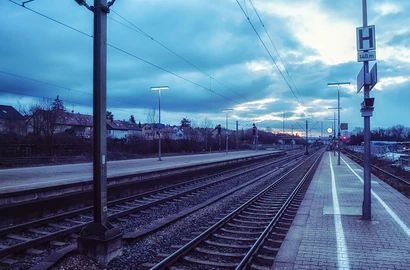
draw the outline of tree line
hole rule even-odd
[[[10,120],[1,133],[0,140],[0,157],[49,156],[83,156],[87,161],[92,159],[92,138],[77,137],[74,128],[65,127],[63,130],[57,123],[57,118],[67,111],[61,99],[57,96],[54,100],[45,100],[41,103],[29,106],[28,110],[19,110],[25,116],[23,121]],[[165,136],[162,140],[162,154],[183,153],[200,153],[212,151],[225,151],[227,141],[230,150],[243,149],[253,149],[254,137],[251,129],[235,131],[229,131],[230,135],[226,141],[225,132],[215,136],[214,130],[216,125],[209,119],[205,118],[202,122],[198,123],[184,116],[177,127],[186,135],[184,139],[174,140]],[[127,138],[119,139],[107,138],[108,159],[117,159],[136,158],[149,155],[155,155],[158,151],[158,139],[148,140],[140,136],[128,136]],[[258,143],[271,145],[278,142],[278,135],[270,132],[258,130]],[[141,128],[145,125],[155,123],[155,109],[147,114],[147,123],[137,122],[132,114],[128,121],[136,124]],[[106,118],[114,121],[114,113],[107,111]]]
[[[398,141],[396,142],[410,141],[410,128],[402,125],[395,125],[389,128],[375,128],[371,130],[371,141]],[[352,132],[348,141],[347,140],[347,144],[352,145],[360,145],[364,140],[364,129],[360,127],[356,127]]]

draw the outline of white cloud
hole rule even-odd
[[[355,58],[356,54],[355,43],[355,26],[352,22],[340,20],[336,17],[321,9],[320,2],[313,2],[295,3],[290,1],[285,3],[259,3],[259,9],[269,14],[272,14],[287,20],[292,31],[289,35],[293,34],[303,45],[311,48],[317,51],[317,55],[305,55],[305,62],[312,62],[318,60],[330,65],[334,65],[351,61]]]
[[[243,111],[258,110],[262,110],[266,109],[266,105],[276,102],[279,99],[271,98],[265,98],[267,99],[253,101],[244,103],[241,105],[235,106],[234,110],[237,111]]]
[[[380,47],[377,51],[377,52],[376,56],[377,60],[383,60],[388,61],[392,63],[396,63],[401,62],[410,63],[410,52],[407,47],[399,46],[380,46]]]
[[[375,4],[374,8],[376,12],[382,15],[383,16],[390,14],[393,14],[401,12],[402,10],[399,6],[393,3],[389,2],[384,2],[386,3],[379,4]]]
[[[385,90],[385,88],[388,88],[394,85],[401,84],[405,83],[410,81],[410,78],[402,76],[397,76],[395,77],[387,77],[381,78],[374,88],[374,89],[379,90]]]
[[[247,69],[251,71],[256,72],[263,70],[264,71],[269,71],[273,69],[271,62],[265,60],[263,61],[253,61],[246,63]]]

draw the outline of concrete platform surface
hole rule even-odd
[[[93,163],[76,164],[34,167],[30,167],[7,169],[0,169],[0,194],[14,191],[18,191],[51,186],[55,186],[63,184],[89,181],[93,179]],[[170,156],[163,156],[162,161],[158,161],[158,158],[136,159],[131,160],[111,161],[107,162],[107,178],[154,171],[162,169],[168,169],[215,162],[234,159],[238,159],[246,157],[264,155],[281,151],[273,151],[261,150],[259,151],[240,151],[224,152],[220,152],[192,155]]]
[[[342,154],[340,165],[337,165],[337,156],[330,152],[325,152],[302,204],[287,236],[279,251],[274,264],[271,269],[397,269],[410,270],[410,199],[401,194],[379,179],[372,175],[371,220],[362,220],[363,184],[363,169]]]

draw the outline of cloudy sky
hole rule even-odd
[[[362,26],[362,0],[206,0],[143,1],[137,0],[117,0],[108,15],[107,81],[107,109],[113,113],[115,119],[128,120],[132,114],[137,121],[147,122],[153,111],[158,118],[158,92],[149,90],[151,86],[169,85],[169,90],[161,91],[161,123],[178,125],[184,116],[201,126],[205,119],[225,126],[226,115],[221,109],[234,109],[229,114],[229,128],[234,128],[235,122],[239,121],[239,128],[248,127],[257,120],[259,128],[270,128],[275,131],[296,132],[302,134],[307,119],[312,132],[319,134],[332,125],[335,110],[328,108],[337,108],[337,87],[326,86],[330,82],[348,82],[352,84],[340,88],[341,123],[348,123],[350,132],[356,127],[364,127],[359,105],[363,100],[363,90],[357,94],[356,78],[363,64],[357,61],[356,28]],[[34,0],[21,7],[21,0],[3,1],[0,5],[2,13],[0,17],[0,104],[26,109],[31,105],[40,103],[45,99],[54,99],[58,94],[68,110],[77,113],[92,114],[92,55],[93,13],[73,0]],[[410,89],[410,0],[368,0],[368,24],[376,26],[377,57],[379,82],[369,94],[375,98],[375,109],[371,122],[371,128],[387,128],[399,124],[410,127]],[[375,62],[370,62],[370,69]]]

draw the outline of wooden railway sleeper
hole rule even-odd
[[[229,257],[229,258],[233,257],[242,258],[247,253],[234,253],[228,252],[230,253],[225,252],[221,252],[207,249],[203,248],[196,247],[195,250],[196,251],[200,253],[211,255],[215,255],[225,257]]]
[[[260,232],[256,232],[244,231],[234,230],[223,228],[219,229],[224,232],[235,234],[244,235],[242,234],[251,235],[259,235],[262,233]]]
[[[232,268],[236,266],[236,263],[229,263],[217,262],[201,260],[193,258],[188,256],[184,256],[183,259],[188,262],[190,262],[196,264],[200,264],[210,266],[212,266],[224,268]]]
[[[255,230],[263,230],[267,227],[265,226],[248,226],[237,224],[231,223],[227,223],[228,226],[234,226],[240,228],[250,229]]]
[[[219,234],[216,234],[216,233],[212,235],[213,237],[222,239],[238,241],[248,241],[246,242],[252,241],[252,242],[256,241],[257,238],[253,237],[254,238],[240,237],[242,238],[227,236]]]
[[[205,240],[205,243],[216,246],[230,248],[237,248],[248,249],[253,246],[251,245],[244,245],[232,244],[216,242],[208,239],[209,240]]]

